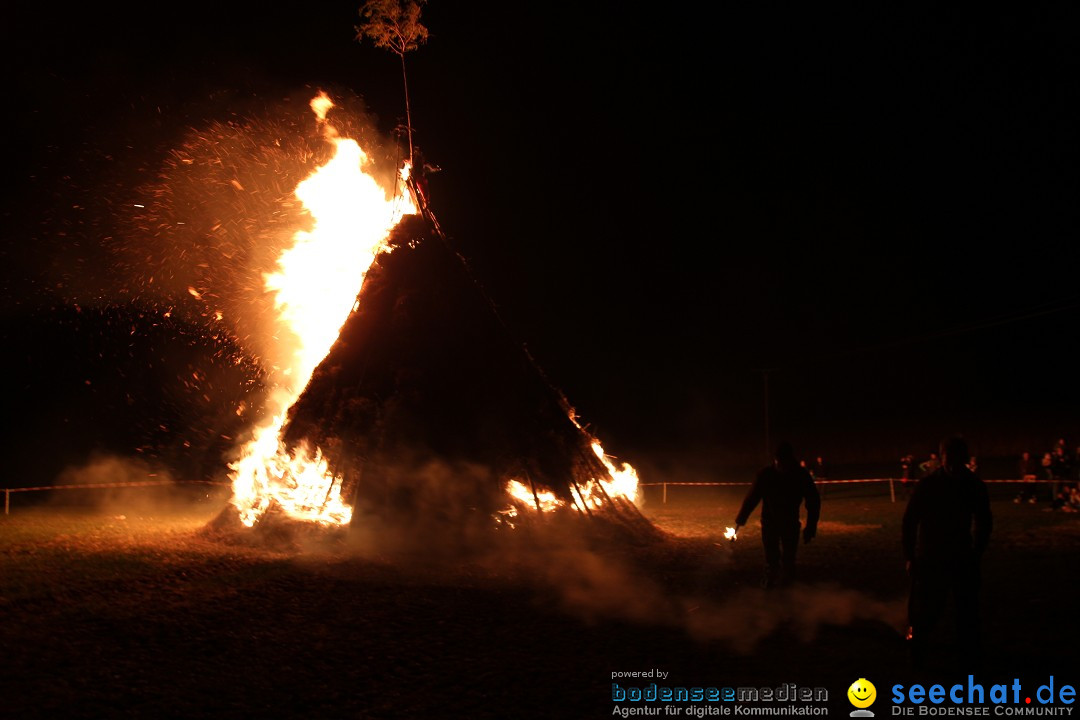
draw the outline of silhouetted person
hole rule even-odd
[[[1020,503],[1026,501],[1032,504],[1036,502],[1036,475],[1034,471],[1034,463],[1028,451],[1022,453],[1018,462],[1017,471],[1018,477],[1022,482],[1020,491],[1014,500],[1014,503]]]
[[[1041,459],[1040,464],[1043,471],[1044,478],[1048,481],[1052,480],[1052,469],[1053,457],[1051,452],[1046,452]]]
[[[805,500],[807,512],[806,524],[802,534],[807,544],[815,536],[820,513],[820,498],[812,476],[797,460],[790,444],[785,442],[780,444],[776,452],[774,463],[760,471],[745,498],[735,521],[736,529],[746,523],[750,515],[760,502],[762,506],[761,516],[762,538],[765,553],[766,567],[762,585],[767,588],[792,582],[795,575],[795,564],[800,532],[800,508]]]
[[[1051,462],[1050,473],[1052,501],[1055,508],[1060,507],[1064,504],[1067,494],[1069,480],[1072,472],[1069,454],[1065,451],[1065,440],[1061,438],[1055,446],[1051,456]]]
[[[913,480],[911,470],[914,460],[913,455],[907,454],[900,459],[901,469],[901,485],[904,490],[908,490]]]
[[[960,438],[952,438],[943,443],[941,467],[918,483],[907,505],[902,522],[902,545],[911,582],[909,608],[911,661],[919,668],[924,662],[928,637],[940,620],[950,594],[953,598],[958,645],[965,672],[973,671],[981,650],[978,598],[981,560],[988,543],[992,527],[992,518],[986,484],[968,468],[969,454],[966,442]]]
[[[940,466],[940,461],[937,453],[930,453],[929,459],[919,464],[920,477],[925,477],[935,472]]]

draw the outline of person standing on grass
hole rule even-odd
[[[937,453],[932,452],[927,460],[919,464],[920,477],[926,477],[938,470],[940,466],[940,461]]]
[[[967,444],[962,438],[953,437],[942,444],[942,467],[919,482],[909,500],[902,519],[902,546],[911,583],[909,599],[909,639],[912,665],[918,668],[924,664],[928,638],[939,621],[951,594],[953,598],[958,645],[964,672],[974,671],[981,652],[978,594],[981,576],[981,561],[989,541],[993,522],[987,488],[982,479],[967,467],[970,457]]]
[[[1034,464],[1029,452],[1025,451],[1021,454],[1018,464],[1017,474],[1022,483],[1020,491],[1013,502],[1018,503],[1026,501],[1031,504],[1036,503],[1036,476],[1034,472]]]
[[[805,501],[807,513],[806,525],[802,532],[804,542],[809,543],[815,535],[820,513],[821,501],[813,478],[808,470],[800,465],[790,444],[783,441],[778,447],[773,464],[762,469],[745,497],[735,521],[736,531],[747,522],[751,513],[761,503],[761,526],[766,565],[762,586],[767,589],[780,585],[790,584],[795,578],[795,564],[800,532],[800,508]]]
[[[911,469],[914,462],[913,454],[906,454],[900,459],[901,467],[901,485],[903,490],[907,491],[912,483],[913,481]]]
[[[1069,454],[1065,451],[1065,439],[1059,439],[1052,452],[1050,473],[1052,496],[1052,507],[1058,508],[1064,505],[1068,495],[1068,484],[1071,474],[1071,464]]]

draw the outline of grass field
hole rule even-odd
[[[673,685],[823,686],[829,689],[833,715],[850,710],[842,696],[851,681],[866,676],[882,690],[894,682],[941,681],[953,672],[945,627],[932,666],[918,676],[908,670],[901,634],[907,585],[898,540],[903,497],[894,505],[879,487],[852,486],[826,495],[818,539],[800,549],[801,585],[789,591],[765,593],[757,588],[762,559],[755,517],[733,545],[719,537],[734,516],[743,488],[678,488],[664,505],[650,495],[643,512],[671,537],[657,546],[601,547],[571,540],[512,542],[512,549],[457,558],[434,548],[428,557],[392,555],[335,545],[303,553],[274,551],[208,539],[198,532],[221,509],[221,498],[175,503],[169,510],[113,503],[107,510],[15,505],[10,516],[0,516],[0,703],[2,717],[377,717],[576,718],[611,716],[611,673],[661,668]],[[1008,488],[998,488],[993,506],[996,526],[984,573],[984,624],[988,654],[982,678],[1055,676],[1076,683],[1078,635],[1072,616],[1079,604],[1080,515],[1044,511],[1045,505],[1013,505]]]

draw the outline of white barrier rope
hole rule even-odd
[[[80,489],[97,489],[139,487],[189,485],[199,485],[230,486],[232,483],[216,481],[180,481],[161,480],[157,481],[139,481],[112,483],[95,483],[9,488],[3,488],[4,496],[4,515],[10,515],[10,497],[11,493],[25,492]]]
[[[748,486],[754,484],[750,481],[730,482],[676,482],[641,482],[638,486],[660,486],[664,485],[673,486]],[[815,480],[815,485],[862,483],[884,482],[917,483],[915,479],[904,480],[900,478],[873,478],[869,479],[823,480]],[[991,483],[1064,483],[1075,482],[1072,480],[1052,480],[990,479],[982,482]]]
[[[896,503],[896,482],[903,486],[919,483],[917,479],[889,478],[867,478],[865,479],[826,480],[815,480],[815,485],[854,484],[867,483],[889,483],[890,497],[892,502]],[[663,489],[662,503],[667,504],[667,490],[669,486],[749,486],[754,484],[748,480],[738,482],[657,482],[639,483],[639,486],[659,486]],[[987,483],[1038,484],[1067,484],[1074,481],[1062,479],[1032,479],[1003,479],[983,480]]]

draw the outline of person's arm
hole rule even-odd
[[[803,534],[804,538],[804,542],[809,542],[816,534],[816,530],[820,516],[821,502],[820,496],[812,477],[807,477],[807,481],[804,496],[807,512],[807,519]]]
[[[977,556],[981,557],[988,544],[993,524],[992,512],[991,512],[987,487],[983,481],[977,480],[974,520],[974,548]]]
[[[760,474],[756,479],[745,497],[739,512],[735,520],[736,526],[740,526],[745,525],[748,520],[750,515],[761,500],[762,496],[762,479]]]

